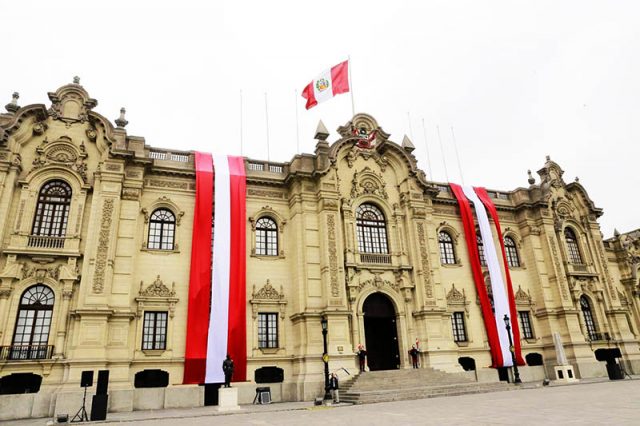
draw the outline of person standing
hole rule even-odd
[[[222,367],[225,378],[224,388],[230,388],[230,382],[233,374],[234,368],[234,364],[229,354],[228,355],[227,353],[226,358],[223,362]]]
[[[420,352],[416,347],[416,345],[413,345],[411,349],[408,352],[411,357],[412,361],[412,365],[414,369],[420,368],[419,367],[418,360],[419,352]]]
[[[358,351],[356,352],[359,362],[360,372],[365,372],[365,367],[367,352],[364,348],[362,344],[358,344]]]
[[[329,390],[331,391],[332,397],[334,403],[339,403],[339,384],[337,376],[335,373],[331,373],[331,375],[329,381]]]

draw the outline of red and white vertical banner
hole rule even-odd
[[[228,353],[235,363],[233,381],[246,381],[246,179],[243,157],[217,156],[212,160],[210,155],[196,153],[196,210],[194,216],[190,290],[184,383],[223,383],[222,363]],[[212,179],[215,169],[215,187],[204,184],[199,188],[200,176],[205,180],[208,172]],[[214,223],[211,219],[211,205],[215,197]],[[205,202],[208,202],[209,223],[202,216],[207,214]],[[212,234],[212,222],[215,226]]]
[[[513,337],[516,362],[520,365],[525,365],[521,355],[520,337],[515,303],[502,235],[495,207],[484,188],[462,187],[451,182],[450,186],[459,203],[476,288],[480,297],[481,307],[491,350],[493,367],[508,367],[513,365],[509,342],[509,338],[504,321],[504,316],[509,314]],[[491,282],[491,287],[493,298],[493,308],[488,297],[484,282],[477,245],[475,226],[471,209],[472,204],[483,244],[483,248]],[[501,252],[497,251],[491,226],[487,212],[491,214],[496,230],[496,239],[500,242]],[[501,254],[503,261],[499,260]]]

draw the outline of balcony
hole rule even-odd
[[[30,235],[28,238],[28,247],[46,249],[63,249],[65,245],[65,237],[45,236]]]
[[[592,332],[594,333],[589,333],[588,339],[590,342],[609,341],[611,340],[610,334],[607,332]]]
[[[0,361],[9,360],[9,361],[22,360],[52,359],[54,349],[54,345],[13,345],[11,346],[0,346]]]
[[[390,254],[380,254],[364,253],[360,253],[360,263],[372,264],[376,264],[391,265],[392,263],[392,259]]]

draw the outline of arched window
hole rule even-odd
[[[278,256],[278,237],[277,233],[278,231],[276,222],[272,219],[268,217],[262,217],[256,221],[256,255],[267,256]]]
[[[37,206],[32,228],[32,235],[41,236],[64,237],[66,233],[66,229],[72,193],[71,187],[66,182],[59,180],[53,180],[44,184],[39,192]]]
[[[48,357],[48,341],[54,302],[54,293],[50,288],[41,284],[38,284],[27,289],[21,297],[11,350],[10,351],[10,359],[40,359]]]
[[[386,230],[386,222],[383,213],[375,206],[371,204],[361,204],[356,211],[356,223],[359,252],[364,253],[369,253],[388,254],[388,248]]]
[[[510,236],[504,236],[504,243],[506,254],[507,260],[509,267],[520,267],[520,262],[517,250],[515,241]]]
[[[580,296],[580,304],[589,340],[597,340],[597,335],[596,326],[591,308],[589,301],[585,296]]]
[[[175,215],[169,210],[165,208],[160,208],[153,212],[150,217],[150,221],[147,247],[150,249],[165,250],[173,250],[174,248],[175,227],[176,223]]]
[[[573,264],[583,264],[582,258],[580,252],[576,236],[574,232],[571,228],[566,228],[564,233],[568,254],[569,262]]]
[[[480,263],[482,266],[486,266],[487,264],[484,249],[483,241],[481,236],[478,232],[477,237],[477,246]]]
[[[455,256],[453,240],[451,236],[448,232],[444,231],[439,231],[439,243],[441,262],[443,264],[456,264]]]

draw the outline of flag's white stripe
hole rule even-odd
[[[492,230],[484,205],[478,197],[472,187],[468,186],[462,186],[463,190],[467,198],[473,203],[483,243],[483,247],[491,282],[494,306],[494,313],[500,344],[503,360],[503,366],[508,367],[513,365],[512,357],[509,348],[509,337],[505,328],[504,317],[505,314],[510,315],[508,300],[504,281],[493,237]]]
[[[226,156],[214,156],[215,187],[214,191],[215,199],[214,234],[212,272],[212,292],[211,311],[209,323],[205,383],[224,383],[224,375],[222,369],[222,364],[226,356],[228,335],[228,327],[230,260],[230,181],[228,160]]]
[[[331,73],[331,69],[324,70],[312,83],[314,92],[315,99],[319,104],[333,97],[333,91],[332,87],[333,85]],[[322,79],[329,84],[324,90],[319,91],[317,81]]]

